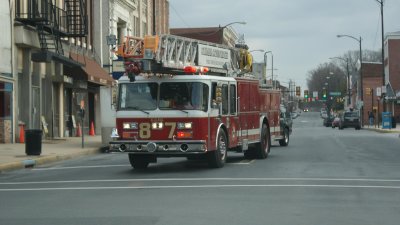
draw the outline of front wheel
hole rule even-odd
[[[218,135],[217,140],[217,148],[215,151],[211,151],[207,153],[208,159],[208,163],[211,168],[219,168],[223,167],[226,161],[227,155],[227,145],[228,147],[227,138],[225,132],[222,130],[221,130]]]
[[[289,142],[289,131],[286,127],[284,130],[284,138],[280,140],[279,141],[280,146],[288,146]]]

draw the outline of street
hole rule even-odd
[[[151,164],[147,170],[137,171],[132,169],[125,154],[103,154],[65,161],[31,169],[19,170],[0,174],[0,224],[8,225],[41,224],[97,224],[160,224],[211,224],[219,225],[252,224],[328,224],[360,224],[365,225],[388,224],[398,224],[400,219],[400,139],[397,134],[383,134],[365,130],[356,130],[352,128],[341,130],[324,127],[318,112],[304,112],[293,122],[293,130],[288,147],[281,147],[275,142],[270,154],[266,160],[246,160],[242,154],[229,152],[228,163],[222,169],[209,169],[206,163],[178,158],[159,159],[157,164]]]

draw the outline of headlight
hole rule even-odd
[[[138,123],[134,122],[132,123],[123,123],[123,129],[138,129]]]
[[[192,122],[178,122],[177,125],[177,129],[192,129]]]

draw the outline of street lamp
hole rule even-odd
[[[224,29],[231,25],[236,24],[240,24],[244,25],[247,23],[243,21],[235,21],[237,22],[232,22],[225,25],[221,27],[221,25],[219,25],[219,29],[213,33],[207,35],[212,35],[218,32],[223,31],[221,32],[222,38],[221,36],[222,42],[220,43],[224,44]]]
[[[330,76],[326,76],[326,81],[325,83],[327,95],[326,104],[328,110],[326,111],[328,111],[328,115],[330,115],[331,107],[330,95],[329,92],[330,94],[329,82]]]
[[[351,101],[350,82],[349,65],[349,59],[347,58],[336,57],[332,57],[328,59],[337,59],[342,60],[346,62],[347,79],[347,83],[348,99],[348,105],[352,104],[351,103]]]
[[[246,25],[246,22],[242,21],[236,21],[238,22],[233,22],[229,23],[226,25],[221,27],[220,25],[221,30],[222,29],[234,24],[239,24]]]
[[[272,51],[266,51],[264,54],[264,62],[266,67],[267,68],[267,54],[270,53],[271,55],[271,59],[272,63],[271,61],[272,66],[271,71],[272,71],[271,73],[272,79],[271,77],[272,83],[272,87],[274,90],[274,77],[273,70],[274,72],[273,61],[274,63],[273,59],[273,55]],[[268,70],[266,68],[266,71]]]
[[[255,49],[257,50],[252,50],[248,51],[251,53],[252,52],[263,52],[265,51],[261,49]]]
[[[360,59],[360,94],[360,98],[363,105],[363,74],[362,57],[362,40],[361,35],[358,40],[357,38],[349,35],[337,35],[338,38],[345,37],[347,37],[355,40],[359,43]],[[361,126],[363,126],[363,106],[362,104],[361,109]]]

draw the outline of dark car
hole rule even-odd
[[[359,130],[361,128],[360,119],[360,115],[358,111],[350,111],[343,113],[340,119],[339,125],[339,129],[345,129],[343,128],[353,127],[357,130]]]

